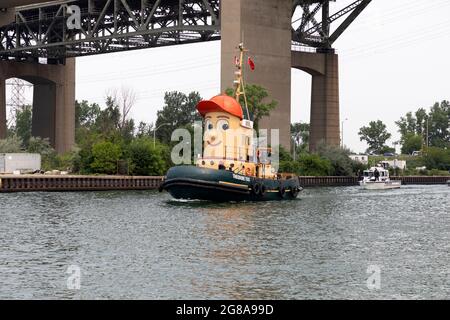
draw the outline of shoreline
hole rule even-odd
[[[154,190],[158,189],[164,180],[164,176],[111,176],[105,175],[101,176],[85,175],[0,175],[0,193],[23,192],[34,192],[57,191],[62,192],[85,191],[141,190]],[[359,186],[359,178],[351,176],[343,176],[339,177],[327,176],[322,177],[300,176],[298,178],[302,187],[324,187],[355,186]],[[450,181],[450,176],[393,176],[391,180],[401,180],[403,185],[447,185],[447,181]]]

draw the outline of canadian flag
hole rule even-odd
[[[250,68],[252,71],[255,70],[255,64],[253,60],[249,57],[248,59],[248,63],[250,67]]]

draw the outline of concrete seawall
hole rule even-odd
[[[57,176],[37,175],[0,175],[0,192],[24,192],[47,191],[88,191],[111,190],[154,190],[159,188],[165,177],[111,176],[89,176],[61,175]],[[351,186],[355,186],[359,183],[357,177],[307,177],[303,176],[299,178],[301,187]],[[430,185],[437,184],[441,184],[445,185],[450,178],[450,176],[406,176],[402,177],[390,177],[394,180],[401,180],[403,185],[413,184]]]

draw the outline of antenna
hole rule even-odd
[[[247,119],[250,120],[250,118],[247,99],[245,91],[245,86],[243,70],[243,66],[244,56],[247,51],[244,46],[243,42],[239,44],[240,56],[239,61],[237,61],[236,66],[238,70],[235,72],[236,78],[236,80],[234,80],[234,85],[236,86],[235,91],[235,98],[239,103],[240,99],[240,98],[242,94],[244,98],[245,110],[246,108]],[[243,33],[242,35],[242,39],[244,37]]]

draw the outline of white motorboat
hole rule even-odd
[[[360,184],[364,189],[371,190],[377,190],[396,189],[401,187],[401,180],[396,181],[390,180],[389,175],[389,171],[381,166],[376,166],[364,171],[363,179]]]

